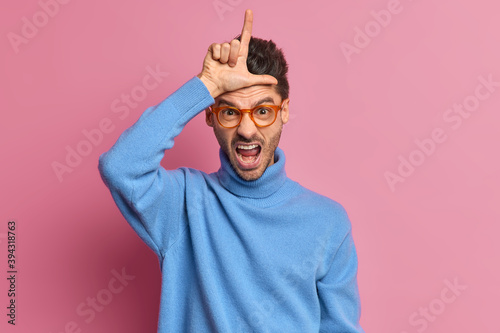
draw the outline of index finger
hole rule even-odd
[[[253,17],[253,13],[251,9],[247,9],[245,12],[245,17],[240,40],[240,45],[239,54],[242,55],[247,56],[248,52],[248,48],[251,37],[252,31]]]

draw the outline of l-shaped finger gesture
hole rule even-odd
[[[269,75],[254,75],[249,72],[247,66],[248,51],[252,32],[253,18],[253,13],[249,8],[245,13],[245,17],[240,40],[234,39],[229,43],[224,43],[220,44],[216,43],[211,44],[205,57],[202,71],[198,76],[207,87],[213,98],[214,98],[226,92],[232,91],[254,85],[264,84],[277,84],[277,79]]]

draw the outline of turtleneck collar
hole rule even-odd
[[[275,162],[265,170],[261,177],[255,180],[249,181],[244,180],[236,173],[231,164],[228,157],[223,151],[222,149],[219,149],[219,154],[221,162],[221,166],[217,173],[219,179],[221,183],[227,190],[236,195],[241,197],[258,198],[264,198],[269,196],[281,188],[284,184],[287,178],[285,170],[285,156],[283,150],[277,147],[274,154]]]

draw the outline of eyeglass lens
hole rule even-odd
[[[254,109],[252,113],[253,120],[260,126],[265,126],[270,124],[274,121],[275,117],[275,111],[272,107],[261,106]],[[219,120],[223,126],[234,126],[239,123],[243,113],[239,110],[235,108],[230,107],[220,110],[219,115]]]

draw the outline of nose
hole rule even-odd
[[[237,133],[241,136],[245,138],[250,139],[255,135],[257,131],[257,127],[250,117],[250,115],[248,112],[244,112],[240,123],[237,129]]]

